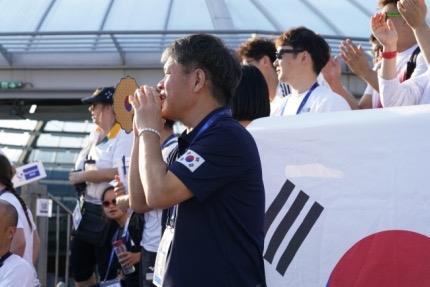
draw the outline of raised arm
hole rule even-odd
[[[129,203],[131,208],[135,211],[139,213],[143,213],[150,210],[149,206],[148,206],[139,171],[139,139],[136,128],[134,128],[134,141],[131,154],[130,166],[129,171],[128,182],[129,190],[129,194],[121,197],[129,197]]]
[[[398,9],[402,16],[414,32],[417,41],[425,58],[428,65],[430,64],[430,29],[426,21],[427,9],[426,5],[424,0],[400,0],[397,4]]]
[[[134,108],[139,140],[139,169],[140,179],[142,183],[148,205],[152,208],[164,208],[169,207],[186,200],[194,196],[191,192],[174,174],[168,171],[166,164],[163,160],[160,145],[160,138],[156,131],[160,132],[162,127],[161,112],[161,105],[159,95],[155,88],[145,86],[140,88],[130,100]]]

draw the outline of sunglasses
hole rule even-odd
[[[116,206],[117,201],[116,200],[116,199],[111,200],[113,201],[109,201],[107,200],[102,202],[102,205],[105,207],[109,207],[112,203],[112,205]]]
[[[292,54],[299,53],[305,51],[304,49],[285,48],[281,48],[281,49],[275,52],[275,57],[279,60],[281,60],[284,53]]]

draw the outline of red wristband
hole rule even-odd
[[[386,51],[382,52],[382,58],[387,59],[392,59],[396,57],[397,55],[397,51],[393,51],[385,52]]]

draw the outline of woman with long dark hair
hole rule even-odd
[[[31,213],[28,209],[23,199],[18,194],[14,188],[12,182],[12,178],[14,174],[14,170],[8,159],[4,155],[0,155],[0,198],[12,204],[18,212],[18,220],[17,229],[14,236],[11,247],[11,251],[27,260],[33,266],[37,258],[39,244],[38,237]]]

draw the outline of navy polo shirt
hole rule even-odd
[[[179,159],[169,166],[169,170],[181,180],[193,194],[192,198],[178,205],[174,236],[163,286],[170,287],[201,286],[210,287],[238,286],[265,287],[265,279],[263,259],[264,235],[263,226],[264,218],[265,198],[260,159],[255,142],[247,130],[229,115],[225,113],[217,117],[223,109],[217,109],[211,113],[189,134],[183,133],[178,139]],[[213,116],[218,119],[195,139],[196,135]]]

